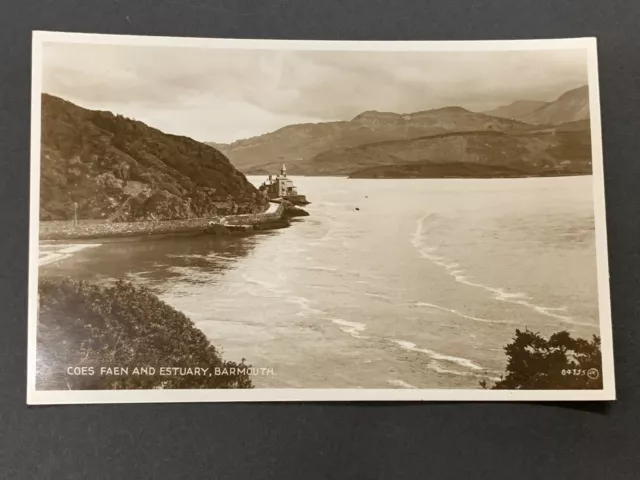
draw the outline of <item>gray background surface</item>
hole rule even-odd
[[[307,0],[219,0],[3,0],[0,18],[0,336],[0,479],[271,478],[275,479],[408,478],[551,478],[640,478],[640,401],[638,300],[640,221],[640,104],[640,2],[617,0],[497,0],[493,1]],[[179,36],[262,38],[418,40],[598,37],[605,160],[605,168],[618,402],[609,405],[525,404],[202,404],[26,407],[25,400],[29,174],[30,36],[33,29],[87,32]]]

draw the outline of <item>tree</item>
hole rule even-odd
[[[515,336],[504,349],[508,359],[506,375],[491,388],[496,389],[602,389],[601,360],[600,338],[594,335],[591,341],[580,338],[573,338],[569,332],[561,331],[553,334],[547,339],[539,334],[527,330],[516,330]],[[481,383],[482,388],[488,388],[486,381]]]
[[[190,319],[160,300],[148,289],[123,281],[107,286],[102,286],[61,277],[41,277],[39,284],[39,311],[37,341],[37,388],[45,390],[62,389],[141,389],[164,388],[252,388],[251,379],[246,370],[251,368],[243,362],[237,363],[223,360],[220,353]],[[206,368],[211,375],[162,374],[161,367]],[[102,368],[128,368],[128,374],[100,373]],[[135,367],[153,369],[153,373],[133,374]]]

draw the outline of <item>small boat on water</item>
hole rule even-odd
[[[285,199],[295,205],[306,205],[310,203],[307,199],[305,195],[299,194],[292,180],[287,176],[285,164],[283,164],[279,175],[274,176],[270,175],[262,184],[259,188],[259,190],[265,192],[272,202],[279,202]]]

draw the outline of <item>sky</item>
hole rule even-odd
[[[168,133],[188,136],[200,141],[226,143],[270,132],[287,125],[298,123],[349,120],[362,112],[370,110],[407,113],[449,106],[460,106],[473,111],[484,111],[519,100],[553,101],[567,90],[587,84],[587,61],[585,50],[462,52],[404,52],[277,50],[227,50],[187,47],[46,43],[43,49],[43,91],[90,109],[108,110],[143,122]]]

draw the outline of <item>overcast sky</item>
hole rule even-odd
[[[454,105],[477,111],[486,110],[518,100],[554,100],[566,90],[587,84],[586,54],[584,50],[473,52],[440,53],[436,52],[388,52],[223,50],[142,46],[48,43],[43,49],[43,91],[66,99],[87,108],[107,110],[137,119],[166,132],[188,136],[201,141],[229,142],[269,132],[293,123],[349,120],[363,111],[372,110],[406,113]]]

